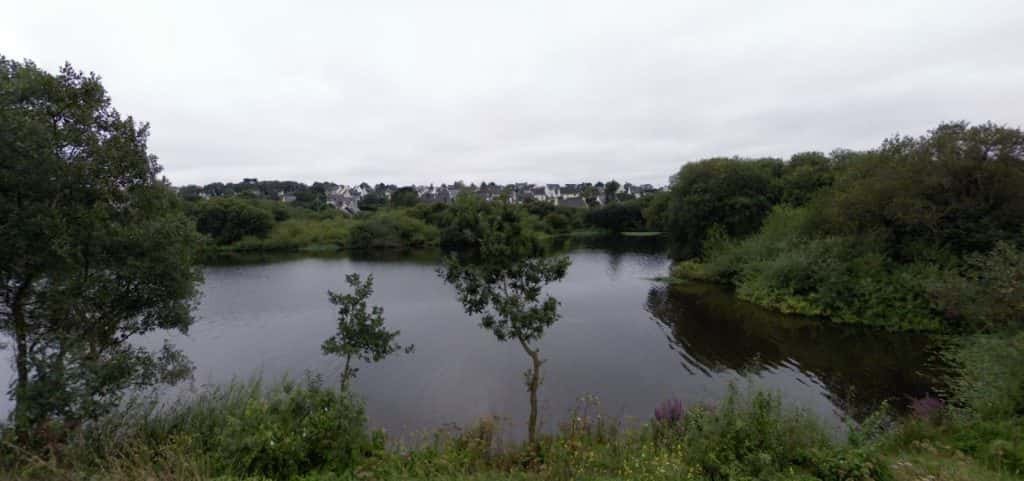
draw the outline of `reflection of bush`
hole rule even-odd
[[[905,402],[902,395],[924,395],[934,383],[939,366],[932,364],[932,347],[928,337],[918,334],[889,332],[827,323],[811,318],[787,316],[741,301],[719,286],[701,283],[686,283],[652,288],[648,295],[646,309],[668,329],[673,348],[678,349],[684,365],[692,371],[706,372],[727,370],[760,372],[770,368],[791,367],[809,373],[821,381],[831,393],[835,402],[852,404],[847,407],[856,411],[859,407],[870,408],[897,393],[902,394],[897,404]]]

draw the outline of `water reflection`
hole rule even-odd
[[[720,287],[706,284],[652,286],[647,296],[646,309],[664,326],[672,348],[678,353],[681,365],[690,373],[712,376],[726,370],[754,374],[776,369],[792,369],[806,373],[822,384],[829,399],[843,410],[855,415],[877,408],[886,399],[898,407],[906,404],[908,399],[932,391],[942,367],[938,362],[938,344],[928,336],[911,333],[894,333],[859,327],[832,324],[819,320],[778,314],[738,300]]]

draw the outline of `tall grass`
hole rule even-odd
[[[639,427],[624,429],[618,419],[604,415],[596,398],[586,396],[552,432],[533,444],[503,443],[500,422],[487,418],[465,428],[449,427],[411,446],[387,441],[382,433],[367,432],[361,404],[349,395],[322,386],[317,378],[283,383],[265,389],[259,382],[235,383],[210,389],[165,406],[146,401],[125,407],[117,414],[85,427],[58,449],[46,452],[20,450],[7,442],[0,451],[0,479],[23,480],[286,480],[327,481],[377,479],[507,479],[564,481],[586,479],[675,480],[825,480],[846,481],[930,479],[1010,479],[1021,473],[1008,450],[1019,437],[1010,419],[965,427],[946,414],[895,421],[883,412],[849,431],[849,439],[843,439],[807,412],[782,405],[777,396],[765,392],[732,390],[719,404],[686,406],[674,401],[652,409],[652,419]],[[985,444],[975,457],[969,449],[970,442]]]
[[[149,399],[131,403],[114,414],[85,426],[58,448],[31,459],[8,442],[1,465],[22,479],[90,479],[93,474],[100,479],[121,473],[142,475],[150,471],[173,473],[180,477],[157,477],[152,479],[208,479],[215,476],[265,476],[275,479],[284,479],[318,470],[351,471],[357,459],[369,447],[363,405],[349,394],[324,387],[319,378],[309,377],[300,382],[286,380],[267,389],[259,381],[239,382],[210,388],[166,406]]]

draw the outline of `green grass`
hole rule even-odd
[[[360,404],[314,381],[287,383],[267,389],[257,383],[235,383],[168,406],[136,405],[70,436],[59,448],[20,449],[7,442],[0,447],[0,479],[16,481],[59,480],[217,480],[221,481],[266,480],[322,481],[407,479],[438,480],[688,480],[998,480],[1019,479],[1020,473],[998,460],[979,458],[955,443],[963,428],[948,422],[902,421],[880,432],[872,422],[853,430],[849,442],[804,411],[783,406],[776,396],[760,392],[733,392],[717,406],[689,406],[679,421],[654,421],[626,430],[617,419],[605,416],[595,398],[586,398],[550,433],[533,446],[501,440],[500,423],[487,419],[461,429],[448,428],[407,442],[367,431]],[[1013,427],[1005,426],[997,436],[1010,436]]]

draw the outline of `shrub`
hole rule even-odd
[[[644,220],[642,210],[642,205],[637,201],[629,201],[613,203],[606,206],[588,211],[586,218],[587,223],[598,228],[614,232],[635,231],[644,229]]]
[[[349,238],[349,246],[355,248],[379,248],[420,247],[436,243],[439,236],[437,229],[418,219],[409,216],[400,211],[382,211],[358,221],[352,227]]]
[[[227,247],[230,249],[238,251],[292,251],[319,246],[328,246],[335,249],[343,248],[348,245],[350,228],[355,221],[344,217],[319,219],[313,218],[290,219],[276,224],[266,238],[247,237]]]
[[[238,411],[228,412],[212,442],[217,463],[226,472],[244,475],[264,475],[280,479],[319,469],[348,470],[352,468],[359,453],[366,443],[365,422],[362,406],[343,393],[323,388],[318,380],[302,386],[288,383],[272,390],[261,398],[247,400]]]
[[[311,377],[302,382],[285,381],[266,391],[259,382],[237,383],[211,389],[165,407],[154,404],[136,404],[82,429],[62,453],[62,460],[84,475],[84,468],[107,470],[118,463],[127,462],[141,466],[162,466],[168,462],[168,469],[188,467],[207,476],[266,476],[276,480],[323,469],[350,471],[368,443],[363,405],[348,394],[323,387],[319,378]]]
[[[989,332],[1018,327],[1024,324],[1024,253],[1009,242],[999,241],[990,252],[983,254],[976,253],[966,256],[959,272],[947,272],[944,277],[933,282],[928,287],[928,293],[933,304],[951,324],[970,332]]]
[[[953,396],[959,407],[959,414],[970,419],[1006,419],[1024,415],[1024,332],[1008,337],[987,335],[973,337],[948,354],[948,360],[960,368],[960,372],[950,381]]]
[[[699,467],[706,476],[712,479],[763,479],[774,473],[784,472],[785,468],[806,463],[814,450],[831,444],[825,432],[815,420],[804,412],[785,410],[776,396],[760,392],[741,397],[734,388],[720,406],[713,410],[692,410],[684,418],[682,441],[686,448],[685,455],[690,463]]]
[[[240,199],[230,198],[218,198],[201,203],[196,210],[196,227],[198,231],[211,237],[217,243],[222,245],[231,243],[239,240],[246,236],[263,237],[269,233],[274,224],[274,217],[269,211],[262,209]]]

